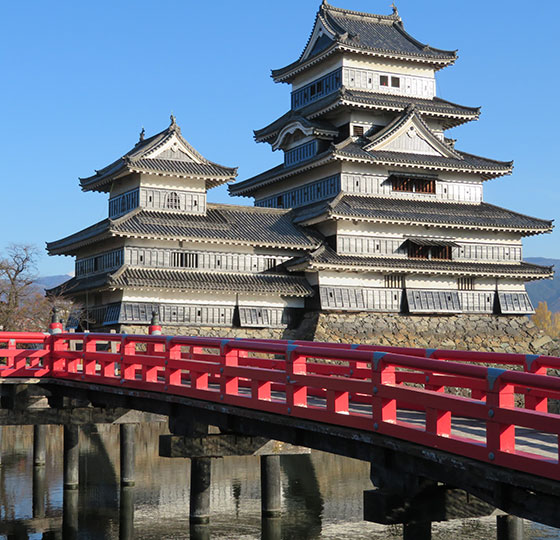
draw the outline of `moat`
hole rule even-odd
[[[47,461],[45,467],[34,470],[32,460],[33,430],[30,426],[2,427],[2,466],[0,470],[0,539],[57,539],[61,538],[100,539],[207,539],[211,538],[244,539],[385,539],[390,540],[402,538],[402,529],[398,526],[384,527],[362,521],[362,492],[371,488],[368,463],[317,452],[306,455],[282,457],[283,505],[282,517],[261,522],[260,505],[259,461],[257,457],[226,458],[213,460],[211,501],[212,517],[210,525],[189,531],[189,461],[161,458],[158,454],[158,435],[167,431],[163,424],[140,425],[136,434],[136,486],[121,491],[119,483],[119,426],[92,426],[83,428],[80,437],[80,489],[68,496],[64,513],[62,478],[62,428],[52,426],[48,428]],[[433,525],[435,539],[477,540],[496,538],[495,517],[460,521]],[[526,522],[526,539],[560,539],[558,531],[536,524]],[[68,529],[68,522],[77,526],[78,534]]]

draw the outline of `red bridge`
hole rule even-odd
[[[177,425],[198,422],[219,426],[223,432],[265,437],[361,459],[372,463],[372,479],[379,490],[365,493],[366,519],[390,523],[389,516],[381,517],[379,493],[391,493],[404,501],[421,500],[428,490],[461,489],[509,513],[559,527],[560,473],[559,453],[560,415],[550,412],[551,400],[560,400],[560,379],[547,373],[560,369],[560,358],[539,356],[300,342],[137,335],[60,333],[59,325],[50,325],[55,333],[0,333],[0,378],[33,380],[51,393],[87,399],[96,406],[109,404],[171,416]],[[426,521],[439,519],[428,515]]]

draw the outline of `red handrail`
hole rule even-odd
[[[0,367],[0,377],[51,377],[189,397],[383,434],[513,469],[559,480],[558,439],[560,432],[560,415],[547,413],[547,399],[560,399],[560,379],[547,375],[547,368],[560,366],[560,358],[533,356],[318,343],[298,341],[255,340],[153,335],[145,336],[89,333],[81,334],[0,333],[0,357],[6,360]],[[516,427],[552,434],[548,443],[555,455],[516,448]],[[473,433],[456,431],[451,420],[459,418],[472,423]],[[480,364],[523,366],[524,371],[514,371]]]

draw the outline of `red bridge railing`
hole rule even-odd
[[[52,335],[37,333],[0,333],[0,377],[57,378],[188,397],[382,434],[520,471],[559,480],[558,437],[560,433],[560,415],[548,413],[548,399],[560,399],[560,378],[547,374],[549,369],[560,370],[560,358],[541,356],[347,345],[322,343],[185,337],[61,333]],[[545,433],[547,453],[525,443],[521,449],[516,429],[530,439],[533,432],[541,441]],[[453,420],[470,423],[465,430],[456,429]]]

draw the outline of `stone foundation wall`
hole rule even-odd
[[[317,314],[317,324],[313,339],[318,341],[351,342],[395,346],[500,352],[529,354],[560,355],[560,341],[552,339],[541,331],[525,316],[468,315],[452,316],[408,316],[396,314],[352,313],[336,313],[322,312]]]
[[[450,316],[412,316],[382,313],[342,313],[313,311],[307,313],[297,329],[271,329],[214,327],[164,326],[161,331],[166,335],[179,335],[233,338],[311,340],[315,341],[357,343],[424,348],[436,348],[560,356],[560,340],[553,340],[541,331],[525,316],[468,315]],[[123,326],[116,331],[132,334],[144,334],[148,332],[148,326]]]

